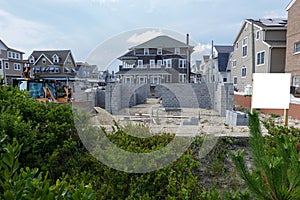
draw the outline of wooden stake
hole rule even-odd
[[[284,109],[284,126],[288,126],[288,112],[289,110],[288,109]]]

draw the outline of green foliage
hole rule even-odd
[[[190,149],[171,165],[156,171],[140,174],[121,172],[108,167],[101,163],[92,156],[83,145],[82,141],[90,141],[92,149],[100,147],[94,142],[99,141],[99,131],[103,131],[112,142],[126,151],[139,152],[149,152],[158,150],[165,146],[173,139],[174,135],[166,134],[144,138],[134,137],[128,133],[135,130],[140,136],[148,132],[147,127],[143,126],[135,127],[129,124],[124,130],[115,123],[113,134],[107,134],[104,129],[99,130],[94,127],[85,125],[89,120],[88,114],[78,111],[79,118],[73,116],[71,105],[59,105],[51,103],[47,104],[36,101],[30,98],[27,92],[20,91],[12,87],[0,87],[0,138],[7,138],[0,143],[1,162],[0,167],[1,184],[0,189],[1,199],[126,199],[213,199],[222,198],[218,190],[205,189],[200,183],[201,177],[196,173],[200,166],[200,162],[197,157],[198,149],[203,141],[200,137],[195,140]],[[224,151],[219,149],[221,153],[217,155],[220,161],[214,168],[216,174],[221,175],[223,171]],[[239,192],[225,194],[235,199],[243,199]],[[85,130],[84,138],[79,138],[76,128]],[[141,167],[145,163],[135,163]]]
[[[82,183],[78,185],[71,185],[65,180],[60,181],[59,178],[54,185],[51,185],[51,180],[46,177],[48,177],[48,173],[45,175],[36,168],[31,170],[29,167],[19,169],[19,164],[18,159],[20,155],[22,146],[13,138],[13,144],[4,145],[3,142],[6,139],[1,139],[1,146],[5,152],[1,154],[0,171],[0,190],[1,194],[0,195],[1,199],[8,200],[17,199],[72,199],[76,200],[83,199],[95,199],[95,195],[90,185],[86,185],[86,186]]]
[[[296,142],[300,139],[292,135],[285,134],[287,130],[278,132],[273,130],[283,130],[283,128],[268,129],[272,131],[269,137],[264,138],[261,133],[258,115],[256,112],[253,114],[249,114],[250,138],[250,147],[253,159],[254,169],[249,170],[246,166],[242,151],[240,151],[236,154],[231,155],[234,162],[241,177],[245,182],[248,188],[256,199],[268,199],[272,200],[285,199],[300,199],[300,167],[299,163],[300,161],[296,146]],[[281,134],[274,134],[274,132],[279,133]]]

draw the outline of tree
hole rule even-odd
[[[247,168],[242,151],[238,151],[237,154],[232,153],[231,156],[240,176],[245,182],[248,188],[256,199],[273,200],[293,200],[300,199],[300,164],[299,166],[300,159],[297,151],[296,144],[299,139],[299,134],[298,138],[292,135],[286,134],[272,134],[268,137],[263,136],[260,129],[260,123],[258,113],[254,112],[253,114],[249,113],[250,140],[249,138],[251,154],[252,154],[254,167],[251,169]]]

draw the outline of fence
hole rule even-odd
[[[236,94],[234,94],[234,104],[237,105],[247,108],[251,109],[251,96],[247,96]],[[289,113],[288,113],[290,117],[294,118],[295,119],[300,119],[300,104],[290,103]],[[284,110],[282,109],[260,109],[261,112],[267,114],[275,114],[283,116],[284,112]]]

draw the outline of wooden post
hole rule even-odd
[[[289,110],[288,109],[284,109],[284,126],[288,126],[288,112]]]

